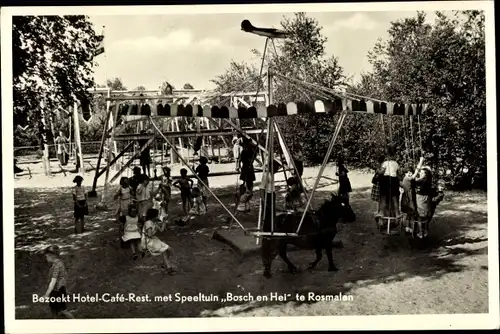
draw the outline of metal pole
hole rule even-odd
[[[315,181],[312,191],[310,195],[300,222],[298,228],[296,232],[298,234],[305,218],[308,209],[310,205],[315,191],[320,181],[325,168],[332,151],[339,132],[346,115],[346,112],[343,112],[340,117],[339,122],[338,120],[338,125],[333,135],[322,165],[320,169],[319,173]]]
[[[268,119],[268,127],[266,135],[266,140],[265,147],[266,145],[266,150],[264,154],[262,179],[267,181],[268,163],[270,159],[267,148],[269,147],[269,140],[270,128],[271,122],[270,124],[270,119]],[[263,188],[264,195],[264,199],[261,198],[259,207],[258,230],[260,233],[262,224],[263,216],[265,216],[267,204],[267,193],[266,188],[264,182],[264,190]],[[257,245],[261,242],[257,239],[256,243]],[[266,177],[266,179],[263,178]],[[262,183],[261,186],[262,188]]]

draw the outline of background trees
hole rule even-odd
[[[96,36],[88,17],[76,15],[72,16],[13,16],[13,69],[14,127],[19,131],[18,125],[32,127],[29,133],[38,135],[38,142],[43,147],[51,133],[51,125],[52,111],[59,107],[65,108],[73,104],[75,95],[81,99],[88,99],[87,89],[93,86],[92,60],[94,49],[97,44]],[[33,144],[34,138],[28,140]]]

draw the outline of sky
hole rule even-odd
[[[265,39],[256,35],[243,32],[240,28],[241,21],[248,18],[254,26],[279,28],[283,16],[293,17],[293,13],[236,13],[229,14],[203,14],[183,15],[89,16],[98,34],[104,29],[105,37],[105,53],[96,57],[95,79],[97,83],[104,84],[107,78],[119,77],[129,90],[141,85],[149,89],[157,89],[165,79],[180,89],[186,82],[198,89],[210,89],[214,88],[210,80],[225,72],[231,60],[260,64],[260,60],[250,52],[253,48],[263,51]],[[379,38],[387,39],[391,21],[415,16],[417,12],[378,11],[380,12],[324,12],[306,13],[316,19],[323,28],[323,34],[327,37],[326,50],[327,56],[336,55],[346,75],[358,79],[361,73],[371,70],[367,55]],[[426,12],[428,21],[432,22],[435,16],[433,12]]]

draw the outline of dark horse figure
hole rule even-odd
[[[263,238],[262,243],[262,258],[264,266],[264,276],[270,279],[272,262],[278,253],[288,266],[290,273],[297,273],[297,267],[287,258],[287,246],[291,244],[303,249],[315,249],[316,255],[316,259],[309,264],[309,269],[314,269],[321,259],[325,250],[329,264],[328,271],[338,271],[337,267],[334,265],[332,252],[333,244],[333,240],[337,232],[336,226],[340,217],[345,222],[353,222],[356,218],[354,213],[349,204],[348,200],[332,193],[331,199],[325,201],[317,211],[308,212],[305,217],[298,237],[283,237]],[[301,211],[296,213],[276,215],[274,232],[293,233],[297,230],[302,215]],[[264,224],[264,231],[270,227]]]

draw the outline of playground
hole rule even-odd
[[[215,229],[227,228],[227,213],[213,199],[209,199],[207,215],[193,219],[186,228],[171,224],[158,236],[172,247],[177,274],[170,276],[159,269],[158,260],[150,256],[132,262],[129,250],[120,248],[117,225],[112,208],[107,212],[98,212],[94,209],[100,198],[89,199],[90,212],[86,219],[86,233],[73,235],[74,226],[71,191],[72,175],[37,176],[31,179],[25,177],[15,180],[15,267],[16,319],[41,319],[51,315],[47,305],[32,303],[32,294],[42,294],[45,288],[48,265],[39,251],[51,243],[60,245],[68,273],[68,290],[70,294],[92,295],[105,293],[162,296],[179,293],[185,296],[199,294],[225,296],[228,292],[237,295],[265,295],[273,292],[289,294],[314,292],[323,295],[350,295],[354,300],[341,302],[321,301],[297,302],[293,301],[203,302],[190,303],[164,302],[134,303],[69,303],[68,308],[76,318],[142,318],[261,316],[281,316],[479,313],[488,312],[487,209],[486,193],[448,193],[436,214],[427,246],[421,249],[410,248],[406,237],[380,235],[373,220],[374,203],[370,198],[372,172],[350,171],[350,179],[352,184],[351,205],[357,216],[354,223],[340,224],[336,240],[341,240],[344,247],[334,249],[334,260],[340,271],[328,273],[324,259],[312,273],[305,268],[313,258],[313,251],[292,251],[289,258],[300,267],[300,272],[294,275],[287,272],[283,261],[276,259],[271,280],[262,277],[262,263],[259,255],[242,258],[226,245],[211,238]],[[233,202],[235,175],[211,178],[211,187],[224,204]],[[327,178],[320,182],[315,199],[320,200],[336,189],[338,185]],[[259,201],[253,200],[251,213],[239,217],[245,226],[255,226]],[[174,192],[170,212],[172,219],[182,216],[179,194]],[[319,168],[309,167],[304,170],[304,182],[311,184]],[[235,164],[209,166],[219,171],[233,169]],[[328,165],[325,174],[334,174],[335,166]],[[83,184],[92,182],[89,172]],[[113,199],[107,204],[114,209]],[[102,192],[102,184],[98,184],[98,192]],[[279,196],[278,207],[283,202]]]

